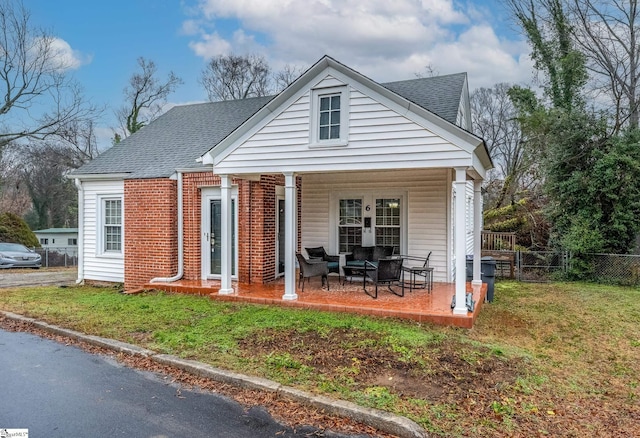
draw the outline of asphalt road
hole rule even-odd
[[[189,390],[172,384],[161,376],[124,367],[108,357],[87,353],[75,347],[63,345],[31,334],[0,330],[0,428],[28,429],[30,437],[155,437],[302,437],[323,435],[308,427],[294,431],[278,424],[261,408],[253,408],[247,411],[233,400],[211,393]],[[330,433],[334,438],[342,435]]]

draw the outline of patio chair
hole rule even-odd
[[[377,264],[367,261],[365,263],[363,286],[365,293],[375,299],[377,299],[379,285],[386,285],[390,292],[400,297],[404,297],[404,281],[402,281],[402,270],[403,258],[389,258],[387,259],[379,259]],[[375,284],[375,291],[373,295],[367,289],[367,277]],[[402,289],[400,293],[393,290],[393,286],[398,286]]]
[[[302,286],[300,290],[304,291],[304,284],[306,279],[317,276],[321,276],[322,285],[324,285],[324,281],[326,280],[327,290],[329,290],[328,269],[328,262],[320,260],[307,260],[299,253],[295,253],[298,261],[300,274],[299,275],[299,283],[298,287]]]
[[[340,255],[328,255],[325,250],[323,246],[319,246],[321,247],[305,248],[310,260],[311,259],[319,259],[327,262],[328,266],[329,273],[337,273],[339,278],[339,283],[341,279],[340,266]]]
[[[427,256],[422,266],[403,266],[402,268],[404,272],[409,273],[410,277],[409,282],[410,292],[415,288],[427,288],[428,292],[431,292],[433,284],[433,274],[434,268],[429,266],[429,262],[432,252],[430,251]],[[416,277],[423,277],[424,280],[417,284]]]

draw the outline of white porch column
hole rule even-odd
[[[477,286],[482,284],[481,275],[481,243],[482,239],[481,235],[483,226],[482,205],[482,197],[481,190],[482,180],[474,180],[474,198],[473,202],[474,209],[473,213],[474,235],[474,247],[473,254],[474,258],[473,267],[473,278],[472,285]]]
[[[297,247],[297,199],[296,195],[297,191],[295,174],[291,172],[284,173],[285,179],[285,250],[284,254],[285,274],[285,292],[282,298],[284,300],[297,300],[295,268],[296,260],[295,254]]]
[[[456,303],[452,313],[467,315],[466,298],[466,219],[465,215],[466,205],[466,168],[455,168],[455,180],[454,184],[456,196],[455,197],[455,216],[454,220],[455,228],[454,244],[456,263],[455,290]]]
[[[221,252],[221,286],[218,293],[222,295],[234,294],[231,281],[232,273],[232,217],[231,183],[232,179],[230,175],[221,175]]]

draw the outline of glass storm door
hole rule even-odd
[[[277,199],[278,220],[277,229],[277,249],[278,247],[276,274],[279,275],[284,274],[285,246],[285,199]]]
[[[222,247],[223,243],[221,237],[221,199],[210,200],[210,234],[209,238],[210,250],[210,275],[221,275],[221,263]],[[236,275],[236,243],[236,230],[235,207],[235,199],[232,199],[231,207],[232,207],[232,266],[232,275]]]

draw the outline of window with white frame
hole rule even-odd
[[[68,238],[68,245],[77,245],[77,238]]]
[[[102,252],[107,253],[122,253],[122,199],[118,198],[104,198],[102,201]]]
[[[380,198],[376,200],[376,213],[375,236],[375,241],[376,245],[389,246],[394,246],[394,253],[400,253],[401,235],[400,202],[400,198]]]
[[[333,95],[323,96],[320,97],[319,108],[319,140],[323,140],[340,139],[340,120],[341,94],[334,94]]]
[[[351,252],[354,246],[362,245],[362,199],[341,199],[339,203],[339,220],[338,224],[339,244],[339,253]]]
[[[346,86],[312,90],[312,99],[310,123],[310,138],[309,140],[311,147],[323,147],[346,146],[348,133],[348,90]]]

